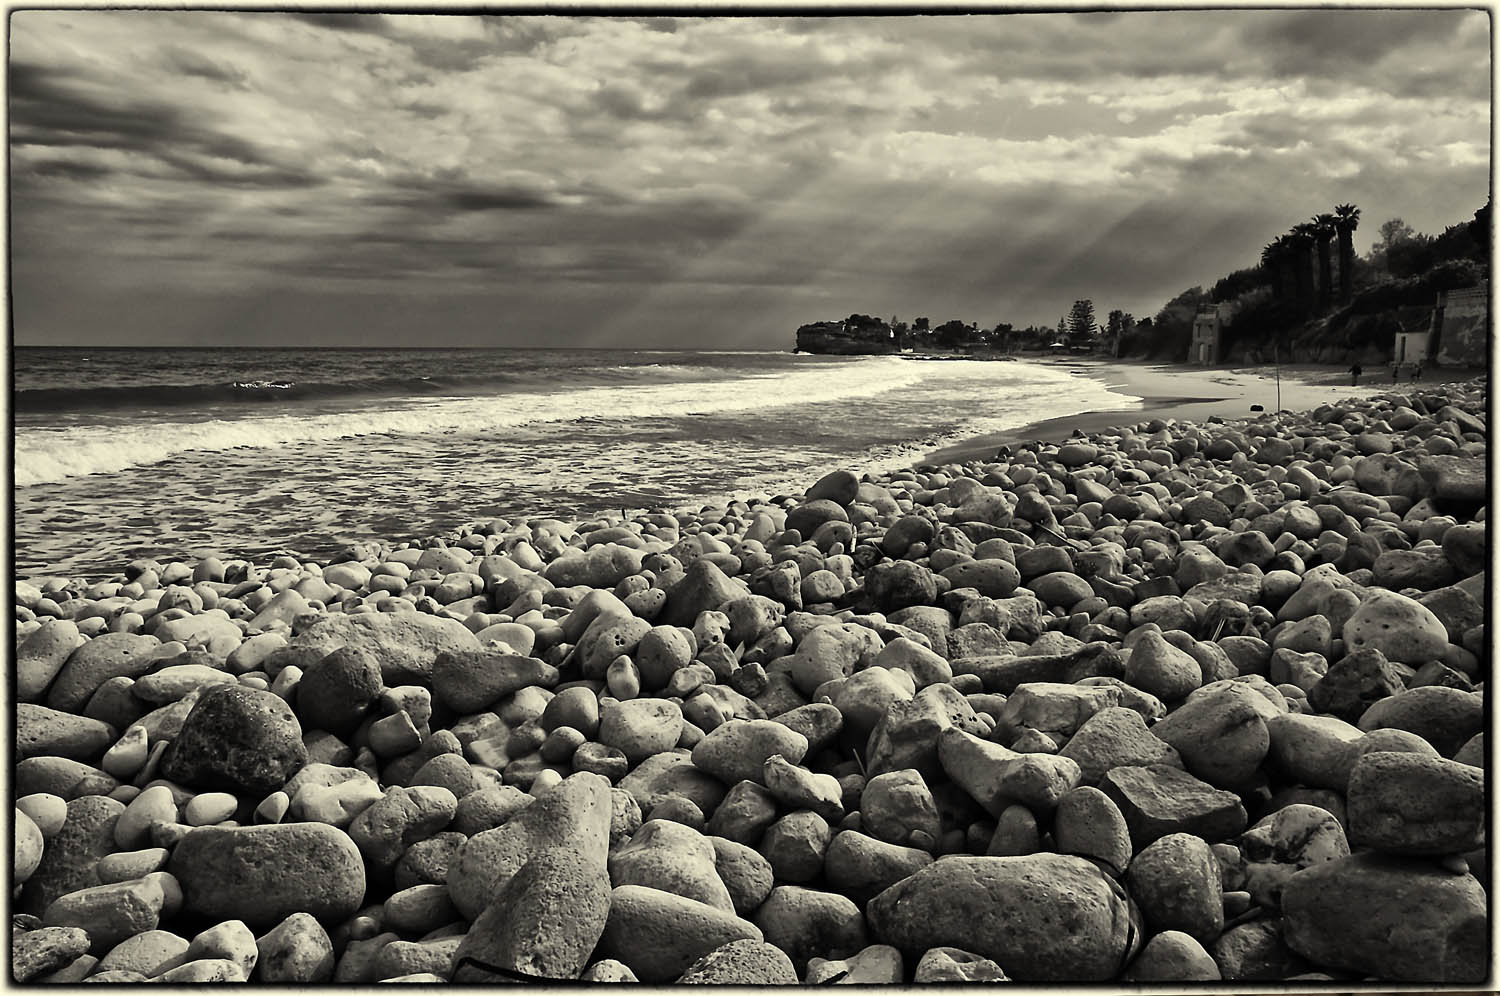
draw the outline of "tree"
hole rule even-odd
[[[917,331],[924,332],[929,331],[930,327],[929,319],[926,317],[919,317],[914,320],[913,329]]]
[[[1336,218],[1331,212],[1315,215],[1310,222],[1318,259],[1318,273],[1317,294],[1318,306],[1320,310],[1327,310],[1332,300],[1332,272],[1331,243],[1336,233]]]
[[[1263,248],[1261,254],[1261,265],[1270,275],[1273,297],[1278,300],[1284,298],[1286,291],[1284,276],[1284,262],[1287,251],[1285,236],[1279,236]]]
[[[1388,252],[1390,248],[1399,243],[1410,239],[1416,234],[1413,228],[1402,219],[1398,217],[1385,222],[1379,227],[1380,239],[1372,249],[1372,253],[1376,251]]]
[[[1315,227],[1310,223],[1305,222],[1294,226],[1289,233],[1289,238],[1295,266],[1294,271],[1294,283],[1298,313],[1305,313],[1311,310],[1313,299],[1313,261],[1315,238]]]
[[[1059,321],[1056,331],[1057,338],[1060,340],[1067,334],[1069,326],[1069,320],[1067,315],[1064,315]]]
[[[1075,339],[1091,339],[1095,334],[1097,323],[1091,298],[1075,301],[1067,321],[1067,329]]]
[[[1360,209],[1352,204],[1341,204],[1336,206],[1334,212],[1338,241],[1339,277],[1340,277],[1339,298],[1341,304],[1348,304],[1352,296],[1354,262],[1353,233],[1357,229],[1360,217]]]
[[[1199,304],[1208,299],[1201,286],[1195,286],[1181,293],[1168,302],[1155,317],[1150,348],[1152,354],[1166,357],[1175,361],[1186,360],[1191,341],[1193,324]]]
[[[1488,260],[1491,252],[1491,202],[1487,202],[1484,206],[1475,212],[1473,221],[1469,223],[1469,233],[1477,245],[1479,251],[1476,258]]]
[[[967,345],[970,341],[970,327],[960,320],[955,319],[947,322],[937,328],[934,332],[937,342],[942,345],[951,348]]]

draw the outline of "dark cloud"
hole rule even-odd
[[[1240,39],[1248,48],[1265,57],[1272,73],[1294,76],[1336,76],[1361,67],[1369,67],[1398,50],[1406,50],[1419,41],[1442,42],[1452,37],[1462,23],[1460,11],[1385,10],[1381,11],[1302,10],[1283,12],[1263,12],[1248,23]]]
[[[494,211],[529,211],[555,208],[560,206],[556,196],[549,191],[517,184],[488,184],[463,178],[404,176],[368,196],[366,200],[373,205],[403,209],[418,215],[428,211],[435,214],[480,213]]]
[[[290,12],[286,15],[294,20],[328,30],[355,33],[387,34],[387,25],[383,17],[378,14],[323,12]]]
[[[43,160],[16,170],[14,175],[19,179],[26,177],[56,178],[68,180],[89,181],[101,179],[112,174],[113,170],[103,165],[87,162],[68,160]]]
[[[244,89],[248,78],[244,71],[230,64],[211,59],[201,54],[179,46],[168,46],[163,52],[163,60],[167,68],[179,73],[223,83],[232,87]]]
[[[11,70],[11,141],[13,146],[78,147],[141,153],[197,178],[255,183],[257,178],[269,185],[311,186],[320,180],[275,161],[250,141],[196,123],[181,106],[126,97],[77,85],[68,74],[14,61]],[[225,169],[205,160],[223,160],[239,164],[242,169]]]

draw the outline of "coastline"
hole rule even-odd
[[[1030,440],[1058,442],[1078,432],[1091,433],[1152,419],[1202,421],[1212,417],[1231,418],[1254,417],[1250,405],[1261,405],[1268,413],[1277,410],[1277,379],[1274,367],[1205,367],[1137,360],[1045,356],[1025,359],[1029,362],[1064,368],[1077,375],[1103,382],[1111,391],[1141,399],[1130,407],[1091,411],[1032,422],[1003,431],[981,435],[929,452],[913,466],[936,465],[992,460],[998,447]],[[1280,409],[1306,412],[1327,401],[1362,399],[1394,390],[1411,390],[1409,382],[1391,385],[1384,369],[1367,371],[1358,387],[1350,385],[1348,370],[1330,365],[1298,364],[1280,368]],[[1475,373],[1469,370],[1431,370],[1418,385],[1464,380]]]

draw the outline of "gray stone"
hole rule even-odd
[[[1130,954],[1132,928],[1129,901],[1105,873],[1083,858],[1049,854],[1014,857],[948,856],[890,887],[869,903],[867,915],[877,940],[894,945],[912,958],[936,946],[958,946],[1001,963],[1007,974],[1020,981],[1101,981],[1113,978]]]
[[[608,874],[595,852],[563,846],[550,847],[530,859],[502,886],[465,935],[456,952],[455,965],[467,956],[523,975],[554,979],[576,979],[586,966],[610,915],[611,893]],[[457,983],[495,981],[488,971],[464,965],[452,978]]]
[[[326,922],[336,922],[355,913],[365,894],[365,867],[358,848],[345,832],[321,823],[292,823],[233,828],[203,827],[190,832],[175,846],[168,870],[182,887],[184,912],[218,922],[237,918],[252,927],[270,927],[298,912],[307,912]]]
[[[1286,945],[1317,965],[1402,982],[1477,984],[1486,978],[1489,964],[1486,892],[1471,875],[1456,875],[1435,865],[1366,852],[1312,866],[1290,877],[1282,897]]]
[[[613,889],[608,920],[596,951],[599,955],[617,960],[629,967],[643,983],[653,984],[676,980],[700,958],[725,944],[739,940],[764,941],[762,933],[754,924],[712,906],[666,892],[641,886],[625,885]]]

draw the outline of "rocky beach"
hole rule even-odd
[[[495,983],[519,979],[750,984],[1066,983],[1482,984],[1492,981],[1487,861],[1487,380],[1367,390],[1241,418],[1197,408],[1214,400],[1180,387],[1176,405],[1131,412],[974,443],[911,470],[829,472],[802,492],[628,515],[493,519],[417,543],[361,542],[332,557],[138,559],[112,579],[16,581],[12,978],[19,982]]]

